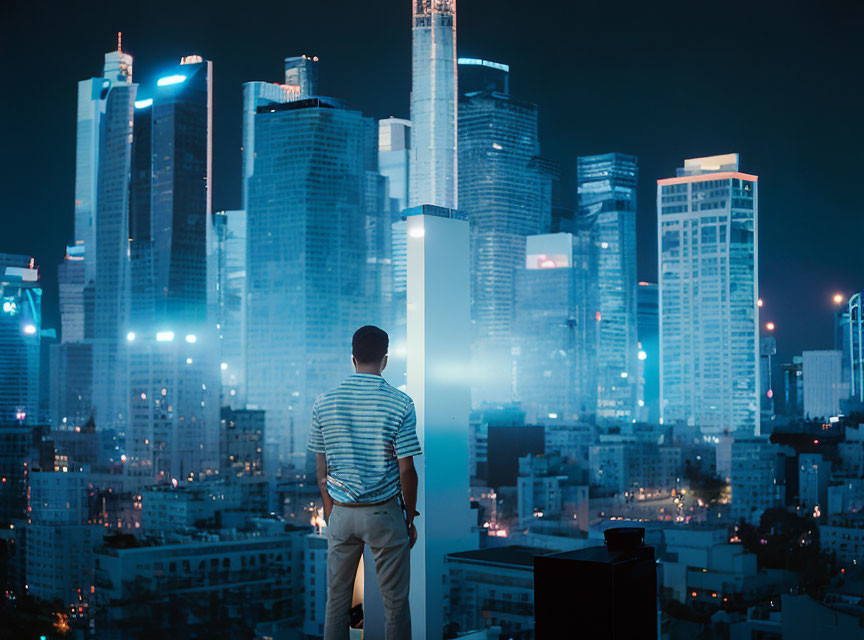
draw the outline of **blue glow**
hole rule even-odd
[[[185,339],[187,343],[193,343],[197,342],[197,336],[193,334],[190,334],[186,335]]]
[[[127,333],[127,341],[134,341],[136,337],[136,335],[135,333],[130,331],[130,332]]]
[[[173,341],[175,336],[173,331],[161,331],[156,334],[156,340],[162,342],[168,342]]]
[[[148,107],[153,104],[153,100],[151,97],[150,99],[146,99],[135,101],[134,105],[136,109],[140,109]]]
[[[188,78],[184,75],[179,74],[162,77],[157,82],[157,86],[165,86],[177,84],[184,82]]]
[[[503,71],[509,73],[509,65],[503,64],[481,59],[471,58],[457,58],[457,64],[462,65],[483,66]]]
[[[35,335],[36,331],[36,326],[32,324],[28,324],[23,327],[23,332],[28,335]]]

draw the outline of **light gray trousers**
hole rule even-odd
[[[411,627],[409,607],[410,545],[403,513],[398,501],[394,499],[382,505],[345,507],[334,504],[328,523],[328,580],[324,640],[349,640],[349,616],[351,607],[355,574],[365,545],[370,545],[385,611],[385,634],[387,640],[411,640]]]

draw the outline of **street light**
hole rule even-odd
[[[765,326],[766,330],[770,331],[774,331],[775,329],[775,323],[771,322],[767,322]]]
[[[835,293],[833,296],[833,300],[834,304],[840,306],[838,305],[844,304],[843,303],[845,299],[842,293]]]

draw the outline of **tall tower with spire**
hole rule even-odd
[[[456,10],[456,0],[413,0],[412,25],[412,87],[410,111],[412,124],[409,188],[409,206],[428,204],[449,208],[457,207],[457,161],[456,157],[457,103]]]

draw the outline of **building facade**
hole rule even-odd
[[[23,424],[32,425],[38,422],[40,403],[40,378],[42,322],[41,300],[42,292],[38,270],[33,259],[27,256],[0,253],[0,351],[3,355],[0,359],[0,425]]]
[[[449,208],[457,207],[457,83],[456,32],[456,0],[412,0],[412,85],[410,109],[411,131],[409,206],[429,204]]]
[[[699,428],[707,435],[729,430],[750,434],[758,433],[760,417],[759,404],[758,287],[758,211],[757,176],[739,172],[737,154],[688,159],[676,178],[658,180],[657,195],[661,346],[661,415],[665,424],[680,423]]]
[[[639,340],[637,358],[638,383],[637,392],[637,419],[641,422],[658,423],[660,415],[660,352],[659,329],[659,292],[657,283],[639,282],[637,290],[637,330]]]
[[[242,210],[214,212],[210,217],[207,232],[208,309],[218,342],[219,362],[221,373],[221,405],[239,408],[245,404],[246,345],[247,261],[246,212]]]
[[[459,179],[460,209],[466,213],[471,227],[471,292],[475,366],[485,374],[473,389],[475,401],[504,402],[511,400],[513,376],[508,373],[515,311],[515,280],[525,261],[525,237],[545,232],[551,216],[551,188],[555,167],[539,158],[538,114],[536,105],[517,100],[503,93],[485,92],[463,95],[459,104]]]
[[[284,456],[304,455],[312,404],[319,393],[335,385],[350,372],[350,339],[357,327],[370,323],[366,308],[367,217],[386,210],[382,189],[375,188],[372,198],[367,197],[367,182],[377,176],[376,122],[332,99],[314,98],[260,107],[255,117],[256,156],[249,184],[247,219],[247,403],[267,412],[267,439]]]
[[[592,347],[596,322],[590,312],[592,262],[584,254],[588,247],[584,237],[568,233],[527,236],[525,261],[516,278],[516,313],[514,325],[515,396],[523,405],[531,423],[559,420],[567,424],[594,419],[596,391],[593,372],[594,352]]]
[[[637,402],[638,373],[637,369],[638,343],[637,320],[636,233],[638,162],[636,157],[619,153],[580,157],[577,162],[579,210],[589,226],[596,258],[596,331],[597,419],[628,420],[634,416]]]
[[[803,351],[802,356],[803,400],[804,417],[811,419],[827,419],[840,413],[840,402],[849,397],[849,384],[843,381],[842,370],[843,353],[838,350],[822,350],[820,351]]]

